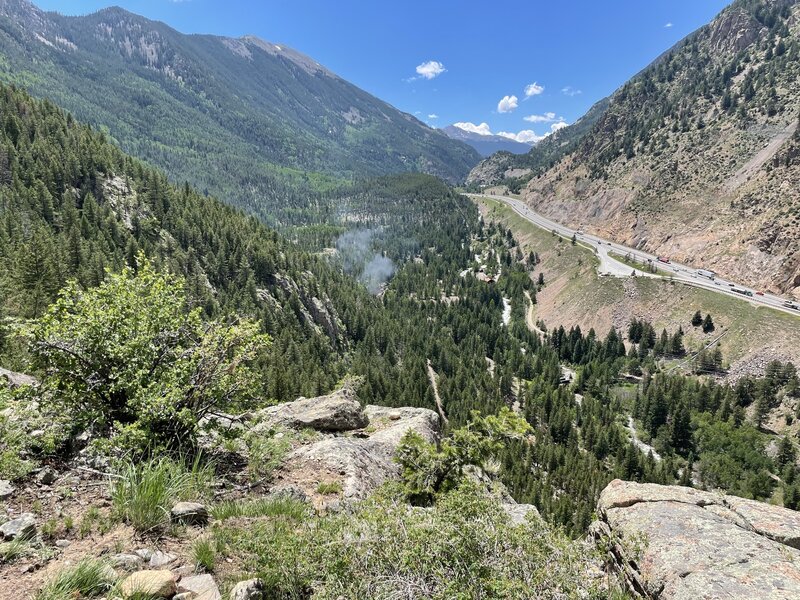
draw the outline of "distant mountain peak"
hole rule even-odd
[[[440,131],[449,137],[463,142],[468,144],[477,150],[484,158],[498,151],[505,151],[517,154],[523,154],[528,152],[531,148],[530,144],[519,142],[504,136],[492,134],[487,125],[484,132],[479,129],[471,128],[465,128],[462,123],[458,123],[442,128]]]

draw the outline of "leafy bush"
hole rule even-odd
[[[4,412],[0,416],[0,479],[16,480],[25,477],[37,466],[39,458],[49,455],[62,448],[70,434],[69,415],[55,413],[50,410],[42,410],[38,389],[25,386],[14,389],[7,389],[0,382],[0,407]],[[31,436],[30,431],[40,431],[36,436]]]
[[[84,291],[76,281],[68,284],[61,292],[57,301],[38,322],[31,333],[31,351],[47,373],[45,384],[81,425],[99,427],[103,434],[114,428],[124,445],[139,449],[155,445],[177,446],[192,441],[198,420],[210,411],[251,398],[255,391],[253,378],[249,365],[269,343],[268,336],[259,334],[256,323],[243,321],[234,324],[202,323],[199,309],[188,309],[182,279],[156,270],[143,257],[137,271],[127,267],[119,274],[109,274],[99,287]]]
[[[505,407],[495,416],[482,416],[475,410],[472,414],[472,422],[454,431],[437,446],[426,442],[420,435],[410,430],[404,437],[398,450],[396,459],[402,468],[402,475],[410,500],[429,504],[437,493],[451,489],[461,482],[465,467],[471,465],[481,467],[488,462],[494,462],[507,441],[524,438],[532,429],[525,419]]]
[[[162,527],[169,522],[169,511],[173,503],[180,500],[196,499],[203,496],[213,480],[213,469],[197,459],[188,467],[181,463],[163,457],[142,461],[130,461],[123,463],[111,485],[112,505],[116,514],[140,532],[148,532]]]
[[[585,575],[594,554],[586,545],[571,541],[536,518],[519,525],[512,524],[496,497],[487,495],[478,484],[467,482],[441,495],[430,510],[421,510],[406,503],[402,486],[389,486],[354,508],[352,513],[313,517],[307,512],[303,518],[283,516],[215,526],[213,533],[224,553],[243,561],[244,568],[265,580],[267,598],[343,598],[491,598],[602,597]]]

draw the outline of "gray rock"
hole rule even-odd
[[[276,499],[286,499],[295,500],[299,502],[308,502],[308,496],[302,488],[296,485],[289,484],[287,485],[280,485],[272,488],[269,493],[269,496]]]
[[[48,467],[43,467],[36,476],[36,481],[41,485],[50,485],[55,482],[57,478],[57,474],[52,468]]]
[[[204,525],[208,522],[209,516],[208,510],[203,504],[194,502],[179,502],[172,507],[170,514],[172,522],[189,525]]]
[[[528,515],[537,518],[541,518],[538,510],[536,506],[529,504],[506,503],[501,505],[503,510],[509,517],[512,523],[516,525],[520,525],[524,523],[529,519]]]
[[[70,540],[60,539],[55,541],[55,546],[62,549],[69,547],[71,544]]]
[[[36,535],[36,521],[35,516],[31,513],[22,513],[20,516],[7,522],[0,526],[0,538],[9,541],[16,539],[28,539]]]
[[[432,443],[438,439],[439,429],[439,416],[432,410],[417,408],[388,409],[381,407],[367,406],[364,412],[370,418],[370,426],[375,430],[366,438],[342,437],[329,437],[309,445],[298,448],[286,458],[283,478],[298,485],[309,495],[315,494],[319,481],[341,481],[343,496],[346,500],[362,499],[386,481],[399,475],[399,468],[393,458],[404,435],[412,429],[424,439]],[[394,419],[392,414],[400,413],[400,418]]]
[[[800,538],[800,514],[783,508],[724,495],[675,486],[633,483],[614,480],[602,492],[598,504],[598,512],[604,522],[590,528],[595,537],[610,540],[615,563],[634,590],[644,597],[668,600],[692,600],[700,598],[748,599],[753,598],[787,599],[800,597],[800,552],[794,546]]]
[[[14,372],[0,367],[0,384],[5,384],[9,387],[14,388],[24,385],[29,385],[33,386],[38,384],[38,380],[31,376],[25,374]]]
[[[191,593],[194,600],[221,600],[221,595],[217,586],[212,576],[208,574],[201,574],[182,578],[178,584],[177,589],[178,593]]]
[[[144,548],[142,549],[137,549],[134,553],[138,556],[142,558],[142,560],[146,562],[150,560],[154,553],[151,549]]]
[[[114,555],[110,559],[110,564],[116,568],[128,571],[134,571],[140,569],[144,564],[144,560],[139,554],[122,553]]]
[[[259,579],[252,579],[249,580],[238,582],[232,589],[229,596],[230,600],[264,600],[263,587],[263,582]]]
[[[151,569],[158,569],[169,565],[179,559],[176,555],[159,551],[154,551],[149,559],[148,564]]]
[[[260,422],[253,430],[260,431],[278,426],[297,428],[311,428],[322,431],[347,431],[365,427],[369,421],[357,399],[356,394],[351,386],[346,386],[329,395],[312,398],[301,398],[295,401],[274,406],[263,409],[255,415]]]
[[[16,488],[7,480],[0,480],[0,501],[8,498],[15,492]]]
[[[172,597],[172,600],[193,600],[195,599],[195,595],[193,593],[189,592],[185,592],[183,593],[179,593]]]

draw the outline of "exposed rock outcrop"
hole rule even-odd
[[[722,598],[740,599],[763,598],[787,599],[800,597],[800,516],[798,512],[746,499],[684,487],[634,483],[614,480],[602,491],[598,504],[598,513],[602,521],[593,525],[591,534],[608,542],[616,565],[634,592],[645,598],[679,600]]]
[[[364,429],[351,426],[351,430],[359,429],[355,435],[332,435],[309,445],[299,447],[287,458],[281,477],[298,486],[313,499],[320,482],[337,482],[341,484],[343,497],[349,500],[365,498],[368,494],[389,479],[399,474],[399,467],[394,461],[394,455],[404,435],[412,429],[430,443],[438,439],[440,427],[438,415],[433,411],[421,408],[405,408],[395,409],[368,405],[360,414],[359,418],[351,420],[351,424],[363,424]],[[327,405],[336,397],[339,404],[346,405],[353,401],[336,394],[324,397]],[[308,400],[302,399],[294,403],[306,406]]]
[[[314,398],[301,398],[295,401],[265,408],[257,413],[256,417],[259,421],[258,429],[280,426],[292,428],[310,428],[322,431],[348,431],[365,427],[369,421],[360,404],[353,388],[348,385],[328,395]]]

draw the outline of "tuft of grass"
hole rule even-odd
[[[117,515],[140,532],[153,531],[166,525],[169,520],[169,511],[173,503],[179,500],[188,500],[202,497],[213,481],[213,467],[195,460],[190,466],[164,457],[154,458],[141,462],[126,461],[118,472],[118,479],[112,481],[111,488],[112,504]]]
[[[223,520],[238,517],[245,517],[249,518],[287,516],[296,520],[301,520],[306,516],[308,508],[306,504],[298,500],[291,498],[277,497],[279,498],[262,498],[251,501],[239,501],[227,500],[220,503],[211,508],[210,513],[215,520]]]
[[[192,559],[195,564],[195,569],[213,573],[216,561],[216,545],[210,538],[199,538],[193,543],[191,550]]]
[[[113,572],[104,562],[94,559],[84,559],[75,565],[61,571],[34,596],[34,600],[73,600],[77,598],[92,598],[100,596],[112,589],[116,582]]]
[[[11,541],[3,543],[0,543],[0,565],[12,562],[18,558],[28,553],[30,546],[30,540],[28,539],[17,538]]]
[[[320,482],[316,489],[317,493],[325,495],[341,493],[343,489],[341,482],[337,481],[331,482]]]

